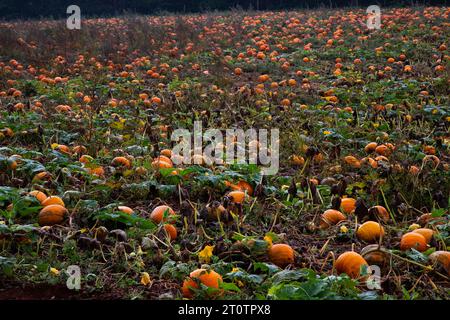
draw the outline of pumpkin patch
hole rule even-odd
[[[16,298],[39,291],[54,298],[113,299],[247,299],[252,300],[323,299],[448,299],[450,231],[450,182],[449,6],[382,7],[382,23],[379,29],[368,29],[366,7],[263,10],[252,8],[226,11],[174,14],[163,10],[156,15],[120,14],[105,17],[82,15],[82,29],[68,30],[60,19],[0,20],[0,297]],[[82,273],[80,291],[65,289],[70,266],[79,266]],[[374,290],[372,271],[381,271]],[[269,1],[257,1],[257,6],[269,6]],[[156,1],[140,1],[143,7]]]

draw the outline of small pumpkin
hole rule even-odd
[[[388,212],[383,206],[378,205],[371,207],[369,210],[369,214],[374,217],[379,219],[384,222],[388,222],[390,217]]]
[[[47,199],[47,196],[43,192],[36,190],[32,190],[34,191],[29,192],[29,195],[36,198],[41,204]]]
[[[237,191],[232,191],[228,193],[228,197],[230,197],[232,201],[232,202],[237,203],[241,203],[245,200],[246,196],[245,192],[244,192],[240,190],[235,190]]]
[[[173,168],[173,164],[171,159],[163,155],[160,155],[160,156],[154,159],[152,163],[152,167],[155,168],[161,168],[159,169],[168,168]]]
[[[125,206],[118,206],[118,210],[122,212],[130,215],[134,213],[134,210],[129,207]]]
[[[354,168],[359,168],[361,167],[361,163],[356,157],[352,156],[348,156],[344,157],[344,162],[348,165]]]
[[[195,269],[197,270],[192,271],[187,279],[184,280],[182,287],[182,293],[185,298],[193,298],[193,292],[190,288],[198,289],[199,287],[197,281],[210,288],[218,289],[220,285],[223,281],[222,276],[213,270],[199,269]]]
[[[116,167],[120,167],[131,168],[131,161],[124,157],[116,157],[111,161],[112,166]]]
[[[38,218],[38,222],[40,226],[51,226],[56,224],[60,224],[64,219],[64,216],[69,212],[66,208],[62,206],[57,204],[52,204],[54,205],[49,205],[43,208],[40,212]]]
[[[437,264],[443,267],[443,268],[450,276],[450,252],[446,251],[435,251],[434,253],[430,254],[429,258],[430,260],[433,264]]]
[[[369,153],[374,152],[378,145],[376,142],[371,142],[367,144],[364,149],[365,151],[365,152]]]
[[[401,239],[400,248],[403,251],[409,250],[409,249],[413,248],[421,252],[426,250],[427,248],[427,243],[426,239],[422,234],[415,232],[411,232],[404,234]]]
[[[357,231],[356,234],[359,239],[366,242],[377,242],[381,238],[384,236],[384,228],[378,222],[372,221],[367,221],[360,226]]]
[[[268,254],[271,261],[271,262],[280,267],[283,268],[288,265],[294,263],[294,250],[289,245],[285,244],[275,244],[270,247],[269,250]]]
[[[361,269],[365,266],[369,267],[367,262],[361,255],[357,253],[352,251],[348,251],[340,255],[335,262],[334,266],[338,274],[344,273],[354,279],[359,278],[361,274]]]
[[[324,229],[336,224],[341,221],[346,220],[346,216],[341,212],[337,210],[332,209],[328,209],[321,215],[321,219],[320,228]]]
[[[355,210],[356,206],[356,199],[352,198],[342,198],[341,201],[341,206],[342,210],[345,214],[349,214],[353,212]]]
[[[177,230],[175,226],[171,224],[165,224],[164,227],[165,231],[169,237],[171,241],[176,239],[177,237]]]
[[[169,149],[164,149],[162,150],[161,150],[160,154],[163,156],[167,157],[169,160],[172,156],[172,151]]]
[[[151,220],[156,223],[159,224],[163,219],[164,214],[167,210],[168,214],[169,215],[175,215],[175,213],[173,209],[166,205],[162,205],[155,208],[154,208],[150,216]]]

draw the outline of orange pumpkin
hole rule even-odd
[[[158,156],[160,157],[155,158],[152,163],[152,167],[157,168],[172,168],[173,166],[172,160],[163,155]]]
[[[232,191],[228,193],[228,196],[231,198],[232,202],[237,203],[242,203],[244,200],[246,196],[245,192],[238,190],[234,191]]]
[[[334,266],[338,274],[344,273],[351,277],[351,278],[355,279],[360,277],[363,266],[367,266],[368,268],[368,264],[362,256],[357,253],[352,251],[348,251],[340,255],[335,262]]]
[[[182,288],[182,293],[185,298],[193,298],[193,292],[191,288],[197,289],[199,288],[198,284],[196,280],[208,287],[218,289],[221,284],[223,280],[220,274],[219,274],[213,270],[197,269],[190,273],[189,277],[185,280],[184,280]]]
[[[88,155],[83,155],[79,158],[79,162],[86,164],[91,162],[95,159],[94,158]]]
[[[150,216],[151,220],[158,224],[163,220],[164,214],[167,210],[168,211],[168,215],[175,215],[175,213],[173,209],[166,205],[160,205],[162,206],[157,206],[152,212]]]
[[[427,243],[426,239],[422,234],[414,232],[410,232],[405,234],[401,237],[400,248],[403,251],[409,250],[409,249],[413,248],[421,252],[426,250],[427,248]]]
[[[432,263],[441,265],[446,272],[450,275],[450,252],[446,251],[435,251],[434,253],[430,254],[429,258]]]
[[[367,144],[364,149],[366,151],[364,152],[370,153],[374,151],[377,147],[378,146],[376,142],[371,142]]]
[[[344,157],[344,162],[350,166],[354,168],[359,168],[361,167],[361,163],[356,157],[352,156],[348,156]]]
[[[177,231],[176,227],[171,224],[166,224],[165,223],[164,228],[170,239],[171,240],[175,240],[177,237]]]
[[[270,247],[269,250],[268,254],[271,262],[278,266],[282,268],[290,264],[294,264],[294,251],[289,245],[285,244],[275,244]]]
[[[64,219],[64,216],[69,212],[66,208],[62,206],[57,204],[52,204],[54,205],[49,205],[43,208],[40,212],[38,217],[38,221],[39,225],[44,226],[51,226],[56,224],[60,224]]]
[[[391,152],[391,150],[388,146],[384,145],[380,145],[375,148],[375,152],[380,155],[385,156],[389,156]]]
[[[134,213],[134,210],[129,207],[125,206],[120,206],[119,205],[118,210],[122,212],[130,215]]]
[[[35,197],[42,205],[42,201],[43,203],[47,198],[46,194],[40,191],[34,190],[30,192],[29,191],[29,195]]]
[[[359,239],[366,242],[375,242],[377,241],[384,236],[384,228],[378,222],[372,221],[367,221],[360,226],[357,231],[356,234]]]
[[[116,157],[112,160],[111,164],[116,167],[121,167],[130,168],[131,166],[131,161],[124,157]]]
[[[390,217],[388,211],[382,206],[377,205],[375,206],[374,206],[369,209],[369,213],[378,218],[384,222],[388,222]]]
[[[168,159],[166,160],[170,160],[170,159],[172,155],[172,151],[169,149],[163,149],[163,151],[162,149],[160,153],[163,157],[164,156]]]
[[[329,226],[337,224],[337,223],[346,219],[346,217],[344,214],[337,210],[331,209],[327,209],[321,216],[321,220],[320,227],[323,229],[328,228]]]
[[[341,201],[341,207],[343,211],[345,214],[349,214],[351,213],[355,210],[356,206],[356,199],[352,198],[342,198]]]
[[[237,185],[240,189],[242,191],[247,192],[248,195],[252,195],[253,191],[253,187],[247,182],[243,180],[242,180],[238,182]]]

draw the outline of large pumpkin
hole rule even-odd
[[[324,212],[321,216],[321,220],[320,227],[323,229],[328,228],[329,226],[337,224],[337,223],[346,219],[346,216],[338,210],[330,209]]]
[[[60,205],[56,204],[52,205],[49,205],[43,208],[40,212],[38,217],[38,221],[39,225],[44,226],[51,226],[56,224],[60,224],[64,219],[64,217],[68,212],[68,210],[64,207]]]
[[[367,221],[359,227],[356,233],[357,237],[361,240],[367,242],[375,242],[377,241],[384,236],[384,228],[378,222],[372,221]]]
[[[352,251],[348,251],[340,255],[335,262],[335,268],[338,274],[344,273],[351,277],[355,279],[360,277],[361,271],[364,265],[368,267],[368,263],[366,261],[362,256],[357,253]]]
[[[270,247],[268,254],[271,261],[272,262],[276,265],[283,268],[284,267],[290,264],[294,264],[294,251],[289,245],[285,244],[275,244]]]
[[[426,239],[422,234],[414,232],[410,232],[405,234],[401,237],[400,248],[403,251],[409,250],[409,249],[413,248],[421,252],[426,250],[427,248],[427,243]]]

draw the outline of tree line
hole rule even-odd
[[[39,1],[35,0],[24,1],[10,0],[0,0],[0,18],[5,19],[36,18],[46,17],[55,18],[60,18],[67,17],[66,9],[70,5],[74,4],[79,6],[83,16],[111,16],[125,13],[154,14],[158,14],[164,12],[187,13],[220,10],[228,10],[236,8],[247,10],[278,10],[298,8],[308,8],[327,7],[331,8],[342,7],[366,7],[370,5],[380,5],[381,7],[394,6],[429,5],[448,5],[450,0],[402,0],[398,1],[380,0],[263,0],[105,0],[101,1],[89,0],[43,0]]]

